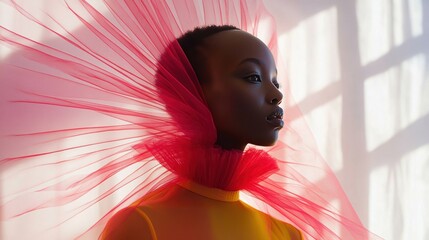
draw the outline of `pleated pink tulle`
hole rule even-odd
[[[1,62],[1,98],[7,103],[2,106],[1,170],[7,175],[2,176],[3,185],[13,185],[2,190],[1,218],[5,223],[25,218],[29,219],[16,236],[31,236],[35,238],[94,238],[113,214],[160,187],[185,179],[189,179],[205,185],[230,190],[242,190],[255,207],[292,224],[303,231],[307,239],[379,239],[364,228],[332,172],[317,152],[308,129],[301,121],[299,110],[286,111],[286,127],[278,144],[267,151],[250,148],[243,152],[222,150],[214,146],[216,132],[211,115],[203,99],[196,75],[175,38],[197,26],[231,24],[260,37],[276,54],[276,34],[274,22],[259,0],[149,0],[101,1],[67,0],[62,1],[48,1],[49,8],[34,7],[31,1],[3,1],[3,5],[10,6],[15,25],[2,24],[0,35],[1,45],[14,51]],[[88,214],[95,212],[94,207],[100,218],[88,222]],[[48,226],[41,223],[51,218],[57,219]],[[58,230],[68,233],[59,237]],[[53,216],[50,209],[59,209]],[[293,105],[291,101],[285,101],[287,106]],[[42,38],[35,32],[44,34]]]

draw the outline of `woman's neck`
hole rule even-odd
[[[215,145],[225,150],[237,150],[244,151],[245,147],[246,147],[247,143],[243,143],[232,138],[218,133],[217,141],[216,141]]]

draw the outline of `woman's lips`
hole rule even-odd
[[[268,116],[266,118],[267,122],[276,127],[277,128],[282,128],[284,124],[283,117],[283,109],[279,107],[277,109]]]

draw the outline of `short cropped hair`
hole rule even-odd
[[[199,27],[187,32],[178,38],[177,40],[182,49],[190,63],[196,74],[200,83],[202,83],[203,79],[202,80],[200,72],[204,66],[204,59],[201,59],[201,55],[198,51],[198,48],[203,45],[203,41],[208,37],[220,32],[232,30],[241,30],[235,26],[229,25],[208,25],[210,26]]]

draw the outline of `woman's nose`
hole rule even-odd
[[[267,100],[269,104],[278,105],[280,104],[283,98],[283,94],[279,91],[279,89],[273,86],[273,87],[270,88],[271,91],[267,95]]]

